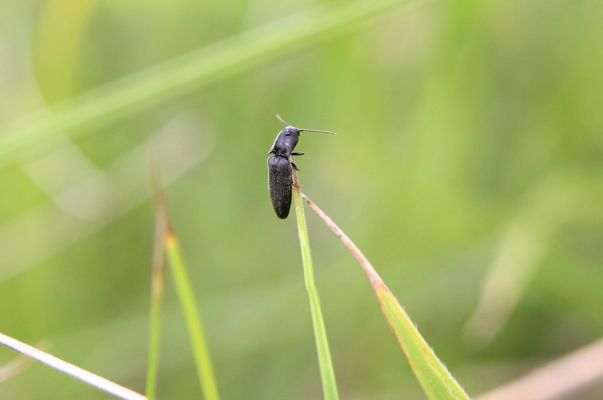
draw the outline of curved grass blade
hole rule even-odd
[[[467,395],[459,384],[452,376],[419,332],[415,325],[365,256],[351,240],[315,203],[302,193],[303,198],[309,206],[326,224],[358,261],[367,275],[374,289],[380,305],[385,316],[423,389],[430,399],[438,400],[451,399],[468,399]]]
[[[310,247],[299,182],[296,171],[293,168],[294,194],[298,229],[304,272],[305,284],[309,299],[313,327],[317,350],[324,397],[327,400],[335,400],[339,399],[338,391],[327,336],[318,293],[315,283]]]
[[[269,63],[279,58],[357,27],[371,17],[385,12],[406,2],[406,0],[377,0],[373,1],[357,1],[349,5],[333,7],[320,7],[302,15],[284,19],[275,23],[247,32],[226,40],[165,62],[82,95],[53,107],[53,113],[37,113],[0,128],[0,166],[24,150],[36,146],[48,145],[53,135],[66,132],[73,136],[87,132],[83,128],[105,125],[145,111],[152,110],[197,91],[205,86]]]

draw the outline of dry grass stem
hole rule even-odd
[[[119,385],[107,379],[92,373],[49,354],[15,339],[0,333],[0,344],[12,349],[24,355],[47,365],[63,373],[71,376],[89,385],[97,388],[118,398],[126,400],[146,400],[146,397],[129,389]]]

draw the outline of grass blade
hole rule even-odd
[[[195,361],[197,366],[198,375],[202,388],[206,400],[219,400],[219,395],[216,380],[207,344],[199,311],[193,289],[177,238],[172,230],[167,230],[165,238],[166,251],[180,301],[183,310],[192,344]]]
[[[55,106],[52,113],[38,113],[0,128],[0,164],[8,162],[20,152],[35,145],[47,144],[53,135],[66,132],[71,135],[84,134],[86,127],[99,126],[156,108],[195,92],[207,85],[271,62],[279,58],[357,27],[371,17],[385,12],[406,2],[406,0],[377,0],[373,1],[357,1],[349,5],[334,7],[320,7],[310,12],[244,33],[232,38],[168,61],[77,97]]]
[[[303,193],[303,198],[309,206],[326,224],[358,261],[366,273],[374,289],[380,305],[385,316],[423,389],[430,399],[468,399],[467,395],[462,388],[439,359],[421,335],[415,325],[365,256],[344,232],[311,200]]]
[[[89,385],[97,388],[116,397],[126,400],[146,400],[146,397],[129,389],[119,385],[107,379],[92,373],[49,354],[1,333],[0,334],[0,344],[16,351],[24,355],[47,365],[65,374],[73,377]]]
[[[171,225],[166,198],[160,180],[158,170],[154,169],[152,175],[158,214],[162,220],[159,224],[162,229],[161,233],[171,272],[173,276],[176,289],[184,315],[191,343],[199,381],[206,400],[219,400],[218,388],[210,355],[196,298],[177,237]]]
[[[305,284],[309,299],[311,315],[318,356],[322,385],[325,400],[334,400],[339,398],[333,366],[324,322],[318,292],[315,284],[314,277],[313,266],[306,222],[297,173],[293,169],[294,190],[295,204],[299,237],[304,271]]]

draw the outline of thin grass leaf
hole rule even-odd
[[[219,392],[210,355],[196,298],[193,288],[177,237],[174,231],[170,220],[166,198],[157,172],[153,175],[158,214],[164,220],[161,222],[163,241],[170,267],[186,323],[191,343],[199,381],[206,400],[219,400]]]
[[[303,198],[309,206],[326,224],[358,261],[366,273],[374,289],[380,305],[385,316],[423,389],[429,398],[434,400],[453,399],[468,399],[467,395],[459,384],[452,376],[419,332],[415,325],[365,256],[344,232],[311,200],[303,193]]]
[[[205,336],[200,314],[188,272],[182,254],[178,240],[173,231],[166,231],[165,242],[169,262],[174,279],[181,305],[183,310],[193,349],[193,353],[197,367],[198,375],[204,395],[206,400],[218,400],[219,396],[218,389],[209,351]]]
[[[321,308],[318,291],[315,284],[312,259],[303,205],[297,172],[293,169],[294,190],[295,204],[299,237],[302,256],[305,284],[309,299],[312,322],[318,356],[322,384],[324,397],[327,400],[335,400],[339,398],[335,375],[327,337],[326,330]]]
[[[277,22],[239,35],[232,38],[165,62],[99,88],[55,106],[52,113],[36,113],[0,128],[0,165],[11,160],[22,151],[31,147],[47,144],[54,134],[67,133],[73,136],[87,132],[84,128],[102,126],[142,112],[152,110],[197,91],[206,86],[232,76],[272,62],[277,59],[356,28],[370,18],[403,4],[407,0],[378,0],[374,1],[357,1],[352,4],[332,7],[320,7],[298,16],[281,20]]]
[[[16,351],[26,356],[45,364],[58,371],[75,378],[89,385],[97,388],[118,398],[126,400],[146,400],[146,397],[131,390],[106,379],[60,359],[43,351],[1,333],[0,334],[0,344]]]

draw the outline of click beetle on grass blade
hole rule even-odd
[[[277,118],[286,125],[277,135],[273,144],[269,151],[268,165],[269,185],[270,198],[275,212],[279,218],[283,219],[287,218],[290,210],[292,193],[292,168],[299,170],[293,161],[291,156],[300,156],[305,153],[293,151],[299,140],[299,136],[303,131],[320,133],[335,134],[335,132],[323,130],[304,128],[297,128],[287,123],[277,114]]]

